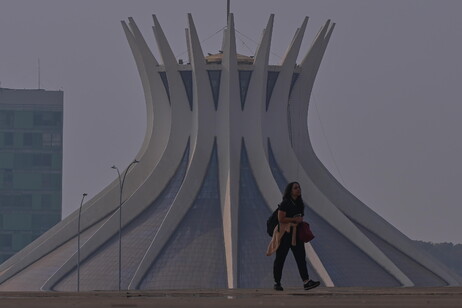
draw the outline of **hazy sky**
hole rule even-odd
[[[238,53],[253,55],[256,45],[271,13],[275,14],[271,62],[278,64],[293,36],[305,16],[310,17],[300,58],[306,53],[315,34],[328,18],[337,24],[323,61],[314,87],[309,118],[309,126],[316,153],[337,179],[361,200],[411,238],[429,241],[462,243],[461,205],[462,151],[461,129],[462,97],[462,1],[390,0],[316,0],[231,0],[237,32]],[[215,53],[221,47],[222,29],[225,24],[226,0],[173,0],[165,1],[77,0],[0,0],[0,87],[13,88],[38,88],[38,57],[41,64],[41,87],[48,90],[63,89],[64,95],[63,218],[79,207],[82,192],[93,196],[116,178],[116,172],[109,167],[115,164],[122,170],[135,158],[144,137],[146,122],[144,97],[137,70],[119,21],[133,17],[156,55],[155,41],[152,32],[152,14],[156,14],[177,57],[187,59],[185,38],[186,14],[192,13],[205,52]]]

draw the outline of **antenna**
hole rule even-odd
[[[226,20],[226,24],[228,23],[228,19],[230,12],[230,0],[227,0],[227,11]]]
[[[38,89],[40,89],[40,58],[38,58]]]

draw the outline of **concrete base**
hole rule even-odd
[[[107,307],[253,307],[257,306],[264,307],[394,307],[462,307],[462,287],[443,287],[439,288],[319,288],[308,291],[297,289],[287,289],[281,292],[274,291],[270,289],[237,289],[177,290],[105,292],[99,291],[74,293],[70,292],[0,292],[0,307],[5,308],[11,307],[18,308],[50,308],[77,307],[81,308],[94,307],[102,308]]]

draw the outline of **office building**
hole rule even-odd
[[[27,90],[21,90],[0,88],[0,262],[4,261],[20,250],[61,220],[62,149],[63,109],[63,91]]]

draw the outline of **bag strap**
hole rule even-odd
[[[278,228],[278,232],[280,232],[280,225],[279,221],[278,216],[280,205],[281,204],[278,204],[277,211],[277,215],[278,225],[277,223]]]

